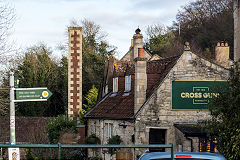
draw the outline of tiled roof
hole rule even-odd
[[[121,65],[121,69],[114,71],[114,77],[118,77],[118,91],[115,95],[112,93],[107,94],[94,108],[89,111],[86,115],[87,118],[91,118],[112,119],[130,119],[134,117],[134,80],[135,78],[134,73],[135,69],[131,62],[130,64]],[[173,66],[176,62],[179,57],[180,56],[166,58],[164,59],[151,61],[147,62],[147,91],[146,96],[147,98],[152,94],[154,90],[160,83],[168,73]],[[131,74],[131,92],[128,94],[130,95],[124,94],[125,86],[125,76],[126,70],[130,76]]]

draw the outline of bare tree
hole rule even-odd
[[[10,29],[12,28],[16,18],[15,11],[15,10],[12,6],[4,1],[0,1],[0,63],[5,62],[7,57],[8,53],[12,51],[12,46],[10,45],[9,44],[8,38],[10,33]]]
[[[16,19],[15,10],[12,6],[5,1],[4,0],[0,0],[0,116],[4,116],[8,114],[9,112],[8,110],[9,106],[9,96],[8,85],[6,77],[7,77],[6,71],[7,67],[9,69],[10,64],[13,60],[14,59],[10,60],[12,57],[10,53],[13,53],[14,50],[12,45],[11,44],[8,39],[10,32],[10,30],[13,26],[15,19]]]

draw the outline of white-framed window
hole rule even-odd
[[[109,138],[112,138],[113,134],[113,124],[111,123],[105,123],[105,139],[107,144]]]
[[[125,76],[125,91],[127,92],[131,90],[131,75],[127,75],[129,76]]]
[[[113,79],[113,91],[114,93],[118,92],[118,77],[114,78]]]

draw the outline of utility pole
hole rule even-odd
[[[16,144],[15,129],[15,111],[14,96],[14,89],[15,91],[14,84],[14,74],[12,71],[10,74],[10,83],[9,81],[10,85],[10,143],[11,145],[15,145]]]

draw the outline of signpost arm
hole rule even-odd
[[[10,74],[10,82],[9,80],[10,86],[10,144],[14,145],[16,143],[15,132],[15,111],[14,96],[14,74],[12,71]]]

